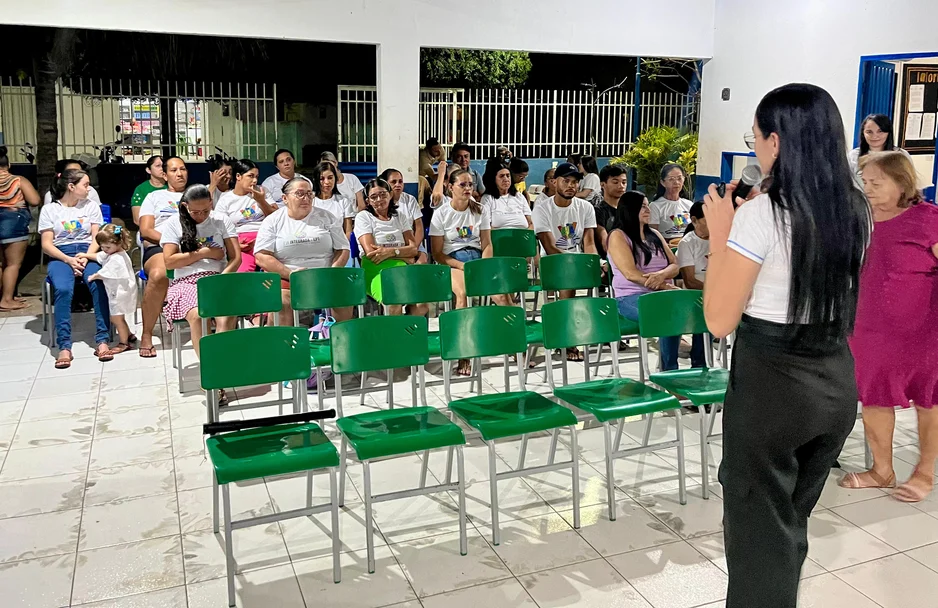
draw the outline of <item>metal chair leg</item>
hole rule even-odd
[[[549,465],[553,465],[555,460],[556,452],[559,436],[559,429],[554,429],[552,432],[552,436],[549,450],[548,463]]]
[[[579,462],[579,453],[576,424],[569,427],[571,434],[571,467],[572,481],[574,528],[579,529],[581,524],[580,521]]]
[[[430,450],[425,450],[423,454],[421,470],[419,487],[422,489],[426,487],[430,454]]]
[[[679,498],[680,504],[685,505],[687,501],[686,496],[686,473],[684,447],[684,435],[681,410],[677,409],[675,414],[676,426],[676,438],[678,443],[677,447],[678,463],[679,487]]]
[[[373,520],[371,482],[369,461],[362,462],[363,468],[363,484],[365,507],[365,524],[367,551],[367,568],[369,574],[373,574],[375,570],[374,541],[373,536]]]
[[[624,432],[625,419],[619,419],[617,422],[617,428],[615,438],[613,445],[613,451],[619,451],[619,450]]]
[[[313,474],[312,470],[307,472],[307,478],[306,501],[306,508],[312,508],[313,486]]]
[[[709,472],[708,468],[707,435],[708,424],[705,406],[698,406],[700,434],[700,445],[702,474],[702,495],[704,499],[709,499]]]
[[[218,507],[219,499],[219,487],[217,482],[217,478],[213,474],[213,504],[212,508],[213,522],[213,531],[215,534],[219,533],[219,511]]]
[[[346,436],[342,434],[341,442],[340,457],[339,482],[339,487],[338,506],[343,507],[345,500],[345,486],[347,467],[347,447],[348,442]]]
[[[336,469],[333,467],[329,469],[330,484],[332,531],[333,574],[335,583],[341,582],[340,554],[341,540],[340,542],[339,511],[338,498],[336,488]]]
[[[497,460],[494,441],[487,441],[489,454],[489,473],[490,495],[490,504],[492,520],[492,539],[493,545],[498,546],[500,543],[500,534],[498,510],[497,465]]]
[[[611,430],[610,424],[604,421],[603,426],[605,457],[607,497],[610,521],[616,521],[616,513],[614,479],[613,456]],[[619,422],[621,427],[622,421]]]
[[[458,497],[459,519],[460,543],[460,554],[463,556],[467,555],[468,551],[467,524],[465,487],[465,472],[463,446],[456,446],[457,471],[458,479]]]
[[[528,435],[522,435],[522,441],[519,456],[518,466],[517,469],[520,470],[524,468],[526,453],[528,442]]]
[[[235,591],[235,562],[233,552],[231,512],[229,485],[225,484],[222,488],[224,515],[225,543],[226,559],[227,585],[229,606],[233,608],[236,604]]]

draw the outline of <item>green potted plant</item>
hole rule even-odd
[[[690,178],[684,184],[685,193],[690,198],[694,191],[693,179],[695,174],[698,143],[697,133],[683,133],[674,127],[664,126],[653,126],[644,131],[623,155],[611,160],[610,164],[625,164],[636,171],[635,182],[637,187],[650,195],[654,194],[658,186],[661,168],[668,163],[676,163],[682,166]]]

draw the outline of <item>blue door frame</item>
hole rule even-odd
[[[866,86],[867,66],[868,62],[875,62],[903,60],[911,60],[928,57],[938,57],[938,52],[923,52],[919,53],[906,53],[860,56],[857,96],[856,117],[855,142],[859,142],[859,123],[864,117],[863,111],[864,91]],[[931,197],[926,192],[926,197],[936,201],[934,185],[938,185],[938,142],[936,142],[935,158],[933,164]]]

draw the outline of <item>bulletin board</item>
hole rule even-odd
[[[936,147],[936,134],[938,134],[938,65],[923,65],[907,64],[903,66],[902,109],[899,134],[897,145],[912,154],[934,154]]]

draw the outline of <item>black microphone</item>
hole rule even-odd
[[[733,205],[736,206],[735,200],[736,196],[745,200],[748,196],[753,188],[761,183],[763,177],[760,168],[756,165],[752,164],[746,166],[743,170],[735,191]],[[725,195],[726,183],[721,183],[718,187],[718,193],[721,197]]]

